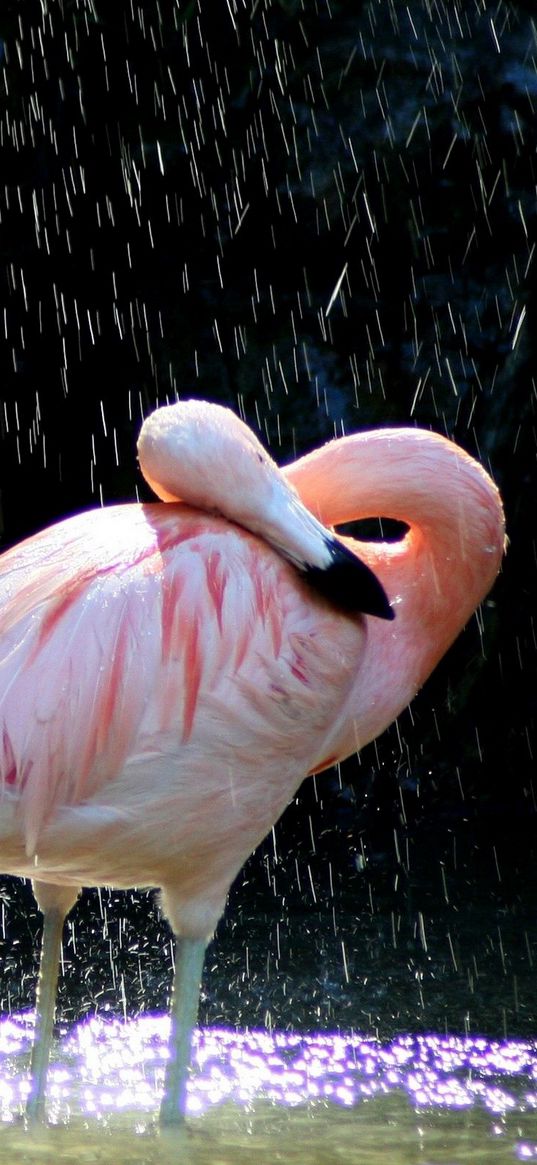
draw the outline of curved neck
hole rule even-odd
[[[419,429],[383,429],[337,439],[287,467],[284,472],[304,503],[324,524],[333,525],[372,516],[399,519],[410,527],[402,541],[394,543],[367,543],[345,539],[376,572],[395,609],[395,622],[386,626],[374,619],[367,619],[367,645],[353,692],[353,708],[348,707],[334,732],[344,751],[353,751],[382,730],[407,705],[490,588],[499,569],[504,547],[503,511],[496,487],[482,468],[451,441]],[[350,744],[349,716],[361,724],[360,740]]]

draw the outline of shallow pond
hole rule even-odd
[[[386,1042],[360,1036],[305,1035],[262,1032],[237,1033],[224,1029],[202,1028],[196,1039],[185,1134],[160,1136],[155,1125],[164,1059],[167,1019],[147,1016],[130,1022],[91,1020],[76,1025],[59,1040],[49,1082],[48,1127],[31,1133],[17,1117],[25,1100],[31,1017],[27,1015],[6,1020],[1,1024],[0,1162],[130,1162],[183,1161],[203,1165],[240,1165],[241,1161],[324,1163],[348,1161],[369,1165],[380,1162],[428,1165],[461,1165],[473,1162],[502,1163],[537,1159],[537,1042],[521,1039],[494,1041],[479,1037],[405,1035]]]

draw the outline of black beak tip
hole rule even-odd
[[[355,554],[334,538],[328,543],[331,556],[330,564],[324,569],[308,566],[304,572],[310,584],[338,608],[344,611],[369,615],[389,621],[394,620],[395,614],[382,585],[373,570]]]
[[[379,584],[380,592],[378,604],[369,613],[379,618],[389,621],[393,621],[395,618],[395,612],[388,599],[384,590]]]

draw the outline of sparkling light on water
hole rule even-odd
[[[348,1107],[394,1089],[405,1092],[413,1108],[467,1109],[476,1105],[494,1115],[537,1110],[537,1043],[525,1040],[490,1041],[479,1037],[403,1035],[386,1044],[357,1035],[267,1033],[262,1031],[239,1032],[204,1027],[194,1039],[193,1072],[189,1083],[188,1110],[194,1116],[227,1099],[244,1106],[261,1099],[288,1106],[319,1099]],[[94,1117],[131,1108],[147,1114],[157,1110],[163,1079],[168,1023],[165,1017],[147,1016],[131,1021],[93,1019],[76,1025],[60,1042],[50,1070],[47,1094],[49,1117],[62,1122],[74,1111]],[[28,1089],[28,1058],[33,1020],[29,1013],[0,1022],[0,1120],[11,1121],[21,1111]],[[520,1160],[535,1157],[533,1145],[519,1146]]]

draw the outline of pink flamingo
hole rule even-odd
[[[223,910],[230,882],[291,799],[303,777],[351,754],[380,733],[406,706],[493,583],[504,549],[503,514],[498,492],[483,469],[449,440],[415,429],[387,429],[338,439],[280,471],[248,428],[226,408],[187,401],[155,411],[144,423],[138,444],[142,471],[164,503],[113,506],[66,519],[5,553],[0,560],[0,869],[31,879],[44,924],[28,1116],[42,1119],[63,922],[83,885],[161,887],[163,907],[178,940],[169,1051],[160,1120],[163,1125],[181,1123],[205,946]],[[400,518],[409,530],[399,543],[374,544],[336,538],[328,526],[372,515]]]

